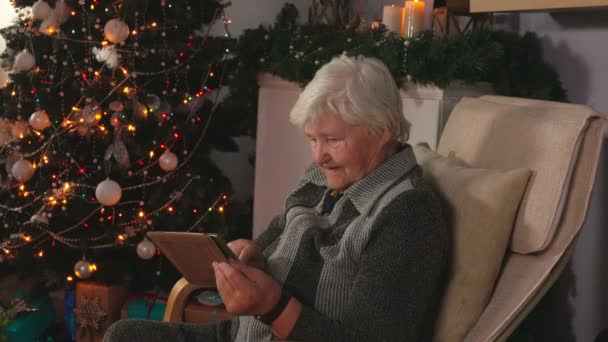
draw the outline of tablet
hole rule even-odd
[[[166,257],[191,284],[208,287],[215,287],[215,279],[213,269],[211,265],[213,261],[228,261],[231,259],[238,259],[222,239],[217,234],[167,231],[152,231],[147,233],[147,237],[155,243],[155,244]]]

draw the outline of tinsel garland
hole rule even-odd
[[[245,31],[239,40],[235,51],[238,57],[234,61],[239,64],[229,84],[232,95],[223,105],[226,112],[247,113],[246,117],[251,119],[240,124],[249,127],[251,133],[255,126],[257,95],[256,74],[266,72],[304,86],[312,79],[316,71],[335,56],[345,54],[350,56],[361,55],[378,58],[386,64],[400,86],[406,81],[423,84],[432,84],[442,88],[457,80],[469,83],[482,81],[491,83],[496,93],[501,95],[560,101],[566,101],[566,93],[555,70],[543,60],[540,39],[533,33],[520,34],[487,28],[474,29],[461,34],[436,37],[428,30],[412,38],[404,39],[388,31],[382,26],[378,29],[346,29],[337,27],[297,25],[298,10],[291,4],[286,4],[278,15],[273,25]]]

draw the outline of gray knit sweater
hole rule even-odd
[[[443,220],[438,200],[422,183],[420,169],[416,164],[411,148],[407,145],[396,155],[347,189],[327,216],[322,213],[329,196],[324,177],[319,169],[313,166],[307,172],[297,188],[287,199],[284,212],[272,221],[269,227],[257,240],[266,257],[269,273],[304,304],[304,309],[288,339],[292,341],[430,341],[437,306],[443,289],[450,244],[449,235]],[[159,341],[267,341],[272,338],[270,327],[250,317],[240,317],[233,320],[208,325],[158,322],[146,320],[122,320],[112,325],[104,337],[105,342]]]
[[[267,260],[268,272],[304,305],[304,309],[288,339],[300,341],[417,341],[429,339],[432,333],[432,325],[443,288],[449,253],[449,236],[437,197],[423,184],[420,170],[410,147],[406,145],[402,150],[362,179],[349,187],[335,204],[329,214],[321,214],[329,193],[324,176],[318,167],[310,166],[294,192],[288,197],[283,213],[272,221],[269,227],[257,240]],[[268,341],[272,338],[270,327],[250,317],[240,317],[232,321],[232,337],[239,341]]]

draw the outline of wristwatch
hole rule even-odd
[[[257,316],[253,316],[258,320],[268,325],[272,324],[284,310],[288,304],[292,296],[286,291],[282,289],[281,295],[279,300],[275,306],[267,313],[263,315]]]

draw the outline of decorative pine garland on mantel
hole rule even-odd
[[[237,113],[244,132],[254,135],[256,124],[257,95],[256,74],[266,72],[303,86],[311,80],[318,68],[335,56],[344,53],[348,55],[363,55],[378,58],[386,64],[400,85],[407,81],[423,84],[432,84],[445,89],[453,80],[469,83],[482,81],[491,83],[496,93],[501,95],[560,101],[566,101],[566,94],[554,69],[543,61],[541,42],[534,33],[521,34],[485,28],[472,30],[462,34],[435,37],[429,30],[407,40],[386,31],[383,27],[363,32],[328,26],[297,25],[298,10],[291,4],[286,4],[278,15],[273,25],[245,31],[239,39],[235,52],[236,69],[229,79],[230,97],[220,105],[219,110],[236,117]]]

